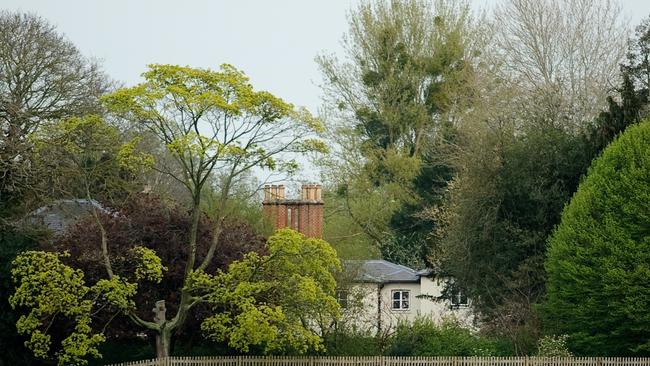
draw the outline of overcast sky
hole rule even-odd
[[[0,0],[0,8],[35,12],[51,21],[86,55],[101,59],[105,69],[110,76],[128,85],[136,84],[148,63],[165,63],[215,68],[224,63],[230,63],[247,73],[256,89],[268,90],[292,103],[306,106],[315,113],[320,103],[320,74],[313,58],[323,52],[341,53],[340,38],[347,28],[346,15],[357,0],[232,0],[228,1],[190,0],[178,1],[162,0]],[[623,7],[633,26],[650,13],[650,0],[623,0]],[[493,4],[494,0],[474,0],[473,4],[476,8]]]

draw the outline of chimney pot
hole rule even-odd
[[[322,189],[321,185],[315,185],[315,191],[316,195],[315,200],[319,202],[323,201],[322,200]]]
[[[264,188],[264,201],[266,202],[270,200],[271,198],[270,186],[269,185],[265,185]]]

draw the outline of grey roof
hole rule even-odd
[[[431,273],[426,270],[420,271],[416,271],[408,267],[390,262],[385,260],[349,260],[344,262],[344,267],[348,270],[357,272],[355,275],[356,281],[364,282],[383,283],[408,282],[419,282],[421,276]]]
[[[82,216],[92,213],[92,206],[105,213],[108,212],[101,204],[94,200],[80,199],[62,199],[45,206],[39,208],[29,214],[26,223],[44,227],[52,231],[56,234],[62,234],[71,225],[77,222]]]

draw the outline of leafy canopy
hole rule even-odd
[[[242,260],[233,262],[226,272],[219,271],[213,276],[200,271],[192,273],[191,283],[197,294],[214,308],[215,314],[205,319],[201,327],[210,339],[226,342],[233,348],[247,352],[250,346],[262,345],[265,353],[284,352],[304,353],[311,350],[323,350],[322,339],[313,331],[320,321],[337,319],[339,307],[334,296],[336,285],[334,273],[341,270],[340,263],[334,250],[328,243],[320,239],[309,238],[290,229],[281,229],[268,239],[268,256],[252,252],[246,255]]]
[[[441,190],[452,174],[442,155],[442,150],[453,137],[453,114],[467,107],[474,71],[474,62],[480,43],[476,25],[466,2],[410,0],[396,1],[362,2],[349,16],[349,30],[344,39],[345,59],[340,62],[335,56],[322,56],[317,59],[325,79],[324,89],[329,110],[328,129],[334,152],[324,164],[329,179],[343,198],[341,211],[380,248],[384,258],[413,266],[422,266],[426,255],[426,237],[432,228],[432,221],[422,220],[421,209],[439,201]]]
[[[232,66],[225,64],[217,71],[170,65],[150,65],[148,71],[143,74],[145,82],[130,88],[123,88],[103,99],[110,111],[152,131],[166,146],[181,169],[181,173],[172,166],[158,166],[157,168],[173,176],[195,195],[213,172],[234,177],[254,167],[293,172],[297,167],[296,161],[286,157],[288,153],[304,153],[314,151],[325,151],[326,147],[322,142],[309,136],[323,129],[320,121],[303,108],[297,108],[266,91],[255,91],[246,75]]]
[[[137,284],[128,282],[118,276],[114,276],[111,280],[102,279],[93,286],[87,286],[82,271],[71,267],[63,263],[62,258],[68,257],[67,253],[60,254],[41,251],[26,251],[17,256],[13,263],[12,276],[16,286],[16,291],[9,299],[12,308],[25,307],[30,309],[29,314],[20,316],[16,325],[19,333],[29,335],[29,340],[24,344],[33,351],[36,357],[47,358],[52,346],[52,338],[47,332],[52,324],[60,318],[68,319],[74,325],[69,335],[61,341],[61,349],[56,352],[59,365],[84,365],[88,356],[101,357],[97,348],[106,339],[102,333],[94,331],[91,326],[93,311],[104,305],[112,305],[124,312],[135,306],[132,298],[136,294]]]
[[[569,345],[576,353],[594,355],[650,355],[650,316],[647,311],[650,301],[650,218],[649,210],[650,188],[647,181],[650,176],[650,122],[646,121],[630,127],[604,150],[602,156],[595,160],[570,203],[563,211],[561,223],[550,239],[545,265],[548,275],[546,300],[543,307],[547,327],[554,332],[568,335]]]

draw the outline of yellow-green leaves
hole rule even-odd
[[[60,260],[68,255],[39,251],[28,251],[19,255],[12,263],[12,277],[16,286],[16,290],[9,300],[13,308],[24,307],[30,309],[30,313],[21,316],[17,323],[17,329],[20,334],[29,335],[29,340],[24,344],[34,352],[35,356],[42,358],[47,358],[50,352],[51,344],[51,337],[45,332],[49,325],[58,317],[69,319],[75,324],[74,330],[62,343],[62,348],[57,354],[59,365],[82,365],[86,363],[85,358],[90,355],[99,356],[97,346],[105,340],[102,334],[94,334],[90,326],[93,303],[87,296],[93,291],[85,285],[82,272],[71,268]]]
[[[101,279],[92,288],[94,293],[103,300],[124,312],[135,308],[135,303],[133,299],[137,291],[137,284],[127,282],[127,281],[119,276],[115,275],[110,279]]]
[[[161,260],[156,254],[155,250],[140,246],[136,246],[131,251],[136,259],[136,263],[135,276],[136,280],[145,280],[157,283],[161,282],[164,272],[168,269],[162,265]]]
[[[322,121],[317,117],[313,116],[306,108],[301,107],[294,110],[290,112],[291,117],[318,133],[324,132],[325,128]]]
[[[55,353],[59,365],[83,365],[87,363],[86,359],[91,356],[97,358],[101,357],[97,347],[105,341],[105,335],[92,329],[91,314],[107,305],[122,312],[126,312],[135,308],[134,296],[137,290],[137,284],[128,282],[125,278],[116,275],[109,279],[102,279],[90,287],[85,284],[83,273],[68,266],[61,260],[67,257],[67,253],[62,254],[40,251],[28,251],[19,255],[12,263],[12,277],[17,289],[10,298],[10,304],[15,308],[26,308],[29,312],[19,318],[16,325],[19,333],[29,336],[26,346],[32,350],[35,356],[45,358],[51,357],[52,339],[47,332],[52,322],[63,319],[71,322],[74,326]],[[136,277],[159,282],[163,269],[159,259],[152,250],[136,246],[133,250],[140,263],[136,270]]]
[[[140,142],[142,138],[135,138],[118,147],[116,158],[120,167],[130,172],[136,172],[142,169],[150,169],[154,164],[154,158],[152,155],[143,153],[137,151],[137,146]]]
[[[43,181],[58,183],[43,188],[47,190],[56,190],[53,195],[63,192],[76,198],[92,195],[98,198],[113,197],[126,190],[138,179],[138,173],[153,166],[153,157],[138,151],[139,137],[128,141],[121,134],[118,128],[108,123],[99,116],[89,115],[82,117],[76,117],[53,122],[40,129],[38,133],[30,137],[35,147],[36,157],[34,165],[40,167],[39,171],[49,178]]]
[[[249,253],[242,260],[233,262],[225,273],[220,272],[213,276],[200,272],[193,273],[189,283],[192,290],[215,307],[215,315],[203,320],[202,329],[210,339],[225,341],[232,347],[246,352],[250,346],[263,346],[266,353],[293,351],[299,353],[322,349],[322,341],[315,331],[315,320],[325,318],[332,320],[338,316],[338,304],[334,298],[335,284],[333,273],[340,270],[340,264],[335,251],[324,240],[309,238],[289,229],[278,230],[268,241],[269,256],[261,256],[255,253]]]
[[[285,167],[283,161],[292,159],[283,153],[327,152],[327,148],[322,141],[316,139],[317,134],[323,131],[323,123],[304,108],[297,108],[268,92],[255,90],[245,74],[231,65],[223,64],[218,71],[180,66],[153,64],[143,75],[144,81],[136,86],[119,90],[103,98],[104,103],[110,112],[135,124],[143,125],[155,134],[168,149],[184,171],[177,176],[190,191],[195,191],[194,185],[201,184],[215,171],[228,172],[237,175],[256,167],[276,171]]]

